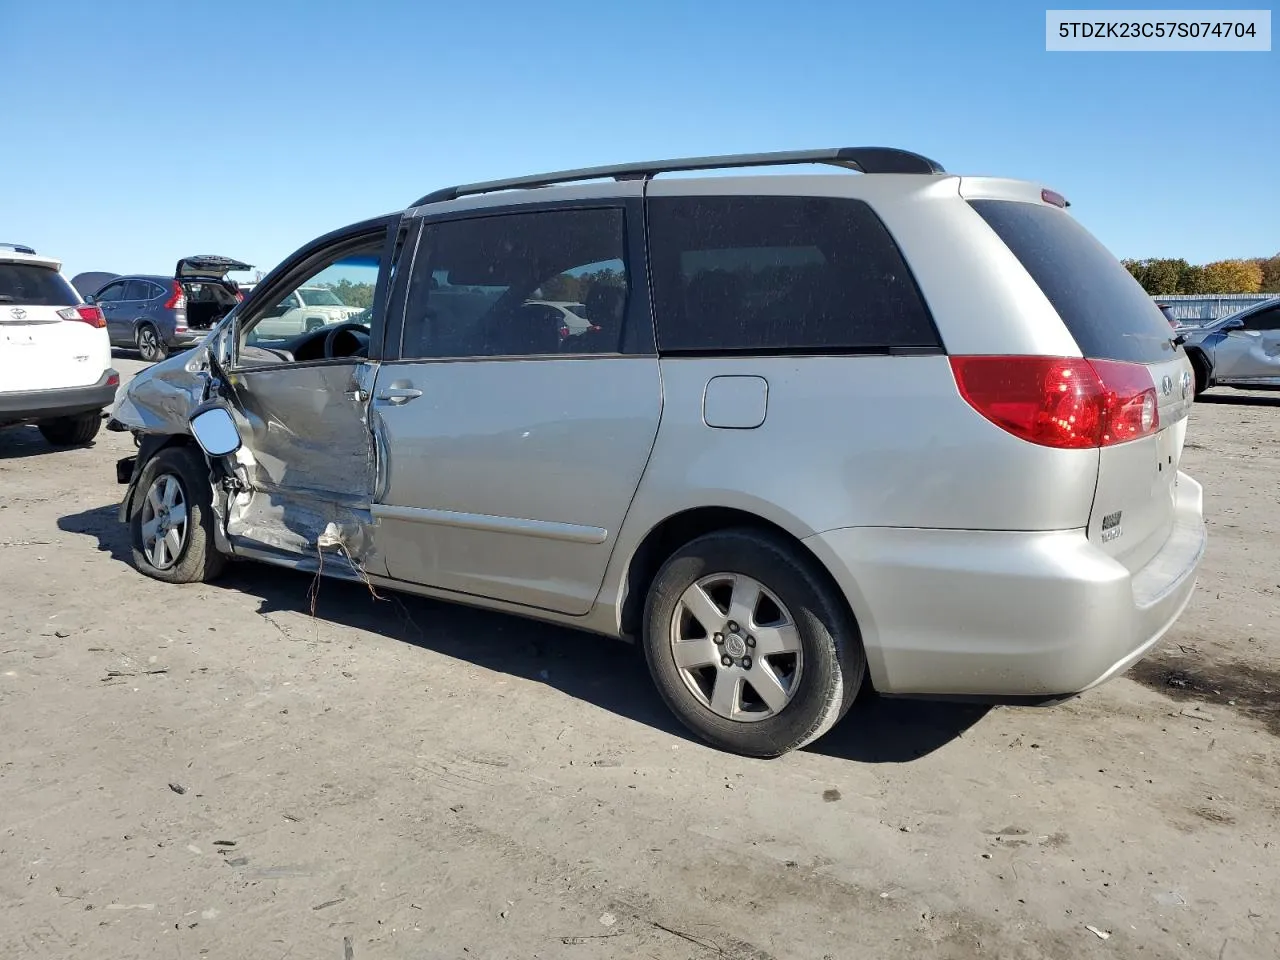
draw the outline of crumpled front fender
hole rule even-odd
[[[171,357],[137,374],[115,402],[110,418],[122,428],[144,434],[189,434],[188,420],[191,413],[201,402],[210,376],[207,347],[201,344],[189,351]]]

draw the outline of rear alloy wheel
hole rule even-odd
[[[817,563],[780,537],[761,531],[738,528],[702,536],[682,548],[668,560],[653,582],[646,604],[644,648],[651,672],[665,701],[688,728],[717,747],[750,756],[776,757],[820,737],[846,712],[860,688],[865,670],[865,659],[856,626]]]
[[[98,433],[102,422],[102,416],[100,410],[88,413],[38,422],[38,428],[48,443],[54,446],[77,446],[89,444]]]
[[[162,450],[142,467],[130,509],[130,527],[134,561],[139,570],[154,578],[171,583],[203,582],[213,579],[223,568],[226,558],[216,550],[213,537],[212,489],[205,457],[190,447],[170,447]]]
[[[150,324],[142,324],[138,329],[136,335],[136,342],[139,352],[144,360],[154,362],[164,359],[168,354],[168,349],[155,327]]]

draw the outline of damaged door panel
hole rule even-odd
[[[1251,383],[1267,384],[1280,382],[1280,306],[1249,313],[1241,319],[1240,326],[1226,329],[1216,335],[1219,340],[1214,351],[1215,360],[1214,369],[1215,378],[1221,382],[1246,384]]]
[[[245,451],[241,454],[251,490],[236,496],[228,507],[226,531],[236,549],[255,546],[313,557],[324,534],[337,537],[348,554],[372,574],[384,571],[372,554],[368,533],[372,518],[369,508],[375,467],[375,454],[367,423],[367,398],[374,368],[370,362],[356,364],[320,365],[233,372],[230,377],[236,411],[241,417]]]

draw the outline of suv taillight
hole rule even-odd
[[[1143,365],[1115,361],[1072,358],[1019,356],[952,356],[951,365],[960,394],[977,412],[1016,437],[1044,446],[1065,449],[1104,447],[1149,435],[1159,429],[1158,405],[1153,378]]]
[[[59,318],[66,320],[84,322],[95,328],[105,328],[106,324],[104,315],[99,307],[92,305],[82,304],[57,311]]]
[[[164,304],[164,309],[172,309],[185,307],[186,304],[184,291],[180,283],[175,280],[172,285],[171,295]]]

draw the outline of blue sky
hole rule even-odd
[[[239,2],[0,2],[0,55],[7,89],[0,110],[0,240],[27,242],[64,259],[66,271],[168,272],[183,254],[225,253],[267,269],[306,241],[337,226],[402,207],[439,185],[560,168],[667,156],[847,145],[895,145],[926,153],[953,171],[1041,180],[1069,196],[1073,212],[1119,256],[1184,256],[1195,262],[1280,252],[1280,129],[1275,108],[1280,82],[1280,53],[1073,54],[1044,52],[1045,7],[1027,3],[946,4],[720,0],[609,5],[596,2]]]

